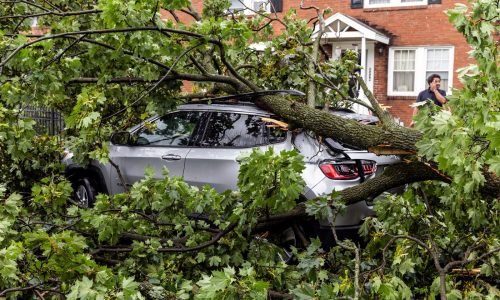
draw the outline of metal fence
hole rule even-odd
[[[41,107],[26,107],[23,114],[26,117],[32,118],[36,123],[35,127],[36,131],[40,134],[57,135],[61,133],[64,128],[64,121],[62,115],[58,112],[53,109]]]

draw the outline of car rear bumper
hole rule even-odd
[[[335,227],[354,226],[361,224],[366,217],[374,216],[373,206],[367,204],[373,199],[368,199],[346,206],[345,210],[335,218]],[[332,180],[324,179],[306,193],[305,197],[308,199],[313,199],[322,196],[327,196],[334,190],[340,191],[341,190],[359,184],[356,180],[349,182],[345,181],[338,183]],[[321,220],[320,223],[323,226],[331,226],[333,220]]]

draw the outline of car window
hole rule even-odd
[[[276,143],[283,142],[286,138],[287,132],[284,130],[278,127],[270,125],[266,126],[269,128],[269,143],[274,144],[272,143]]]
[[[240,114],[234,113],[214,112],[211,117],[206,129],[205,134],[200,144],[201,146],[210,147],[251,147],[265,144],[267,132],[266,128],[260,116]]]
[[[193,133],[203,113],[198,111],[182,111],[180,112],[170,113],[158,119],[151,123],[144,125],[136,134],[137,139],[136,144],[139,145],[167,146],[190,146]]]

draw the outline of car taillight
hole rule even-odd
[[[349,160],[347,161],[329,161],[321,163],[319,166],[322,171],[328,178],[336,180],[344,180],[355,179],[361,176],[358,171],[358,162],[353,160]],[[364,160],[359,161],[363,170],[364,176],[368,176],[376,172],[376,162],[372,161]]]

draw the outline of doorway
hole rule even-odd
[[[374,49],[375,49],[373,41],[367,41],[365,48],[365,63],[363,66],[361,53],[362,45],[362,41],[336,41],[331,43],[332,49],[332,55],[331,59],[339,59],[342,55],[347,49],[353,50],[358,52],[359,58],[358,63],[363,67],[360,73],[367,85],[370,90],[373,91],[374,83]],[[357,104],[353,104],[353,110],[358,113],[367,114],[370,112],[367,108]],[[368,103],[370,102],[368,100],[361,89],[359,92],[359,98]]]

